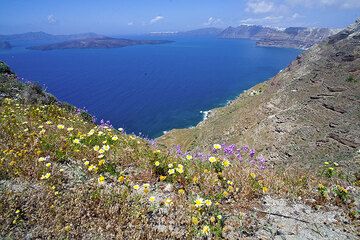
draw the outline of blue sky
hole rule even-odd
[[[77,33],[84,32],[95,32],[105,34],[139,34],[154,31],[179,31],[205,27],[218,27],[237,26],[241,24],[259,24],[279,27],[298,26],[331,27],[339,28],[347,26],[360,16],[360,0],[0,0],[0,34],[20,33],[30,31],[43,31],[55,34]]]

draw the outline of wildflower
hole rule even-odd
[[[74,138],[73,143],[78,144],[80,144],[80,140],[79,139],[75,139]]]
[[[210,200],[205,200],[205,205],[209,207],[212,205],[212,201]]]
[[[51,163],[47,163],[46,166],[46,167],[50,167],[51,165]]]
[[[123,132],[124,129],[122,128],[118,128],[118,131]]]
[[[209,159],[208,159],[210,163],[212,163],[216,162],[216,158],[214,157],[209,157]]]
[[[214,218],[216,217],[212,216],[210,218],[210,222],[214,223],[216,219]]]
[[[324,165],[329,165],[329,162],[325,161],[327,162],[324,162]]]
[[[149,200],[152,204],[155,200],[155,197],[151,196],[149,199]]]
[[[66,129],[68,130],[67,131],[71,132],[72,130],[73,132],[74,128],[70,127]]]
[[[203,199],[198,197],[195,201],[195,207],[199,208],[202,207],[204,202],[203,203]]]
[[[139,185],[135,185],[132,187],[136,190],[137,190],[141,187]]]
[[[171,175],[175,173],[175,169],[169,169],[168,171],[169,175]]]
[[[229,180],[226,182],[230,185],[233,185],[233,182]]]
[[[224,197],[226,197],[230,194],[226,191],[223,192]]]
[[[178,192],[181,196],[182,195],[185,193],[185,190],[183,189],[179,189]]]
[[[95,132],[94,129],[91,129],[87,134],[88,136],[92,136],[94,133]]]
[[[44,157],[41,157],[37,160],[40,162],[42,162],[46,160]]]
[[[18,214],[20,213],[20,210],[16,210],[15,213]]]
[[[193,184],[197,184],[199,179],[197,178],[199,177],[194,176],[193,179]]]
[[[168,206],[172,205],[173,203],[171,198],[166,198],[165,201],[165,205]]]
[[[339,166],[339,164],[335,162],[334,163],[333,162],[334,166]]]
[[[42,175],[40,179],[42,180],[47,179],[49,179],[51,175],[50,173],[45,173],[47,174]]]
[[[91,171],[97,168],[95,167],[97,166],[92,165],[91,164],[88,168],[89,171]]]
[[[89,164],[89,161],[85,161],[84,164],[86,166],[90,165]]]
[[[49,125],[53,123],[51,121],[47,121],[46,124]]]
[[[162,151],[159,150],[156,150],[155,149],[154,154],[158,154]]]
[[[101,166],[105,164],[105,160],[103,159],[101,159],[98,163],[99,166]]]
[[[227,160],[224,160],[222,163],[224,167],[228,167],[230,164],[231,163]]]
[[[100,154],[103,154],[105,151],[103,148],[98,151]]]
[[[190,155],[186,155],[186,159],[188,160],[192,160],[193,157]]]
[[[143,187],[145,188],[149,188],[150,186],[150,184],[146,183],[142,185],[144,186]]]
[[[63,172],[65,170],[62,168],[58,170],[61,172]]]
[[[155,166],[159,166],[160,164],[159,160],[158,162],[157,160],[155,163]]]
[[[99,151],[100,147],[97,145],[96,144],[93,148],[94,151]]]
[[[198,218],[197,218],[193,216],[192,218],[192,222],[194,225],[198,225],[199,221]]]
[[[117,141],[118,139],[118,137],[117,136],[113,136],[112,139],[113,141]]]
[[[217,215],[217,217],[220,221],[222,219],[222,215]]]
[[[103,184],[105,181],[105,177],[101,175],[100,175],[98,179],[99,184]]]
[[[100,159],[104,157],[105,156],[101,154],[102,155],[100,155],[96,158]]]
[[[269,189],[265,186],[263,186],[262,189],[263,193],[267,193]]]
[[[256,178],[256,174],[254,173],[250,173],[250,177],[254,179]]]
[[[109,151],[110,147],[109,145],[105,145],[101,148],[104,149],[102,150]]]
[[[184,172],[183,167],[183,165],[179,164],[177,168],[176,169],[177,172],[181,174],[182,173]]]
[[[58,127],[56,128],[60,129],[64,129],[66,127],[64,125],[60,124],[56,126]]]
[[[98,134],[98,136],[101,136],[105,134],[101,131],[99,131]]]
[[[221,149],[221,145],[219,144],[214,144],[213,147],[216,151],[217,150]]]
[[[164,181],[166,178],[166,176],[161,176],[159,177],[160,181]]]
[[[125,177],[123,176],[119,176],[118,178],[118,182],[123,183],[125,179]]]
[[[169,163],[171,164],[168,164],[169,169],[170,168],[173,168],[173,164]]]
[[[209,226],[205,225],[204,227],[203,225],[202,232],[204,235],[209,235],[210,231],[210,230]]]

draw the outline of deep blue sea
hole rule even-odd
[[[152,138],[160,136],[164,131],[176,128],[184,128],[194,126],[203,119],[202,111],[225,105],[227,101],[233,99],[245,90],[273,76],[290,63],[301,51],[293,49],[269,48],[256,47],[254,41],[248,40],[234,40],[210,38],[165,38],[176,42],[170,44],[134,46],[115,49],[78,49],[43,51],[26,50],[25,46],[33,46],[37,43],[16,43],[13,49],[0,51],[0,59],[6,61],[15,72],[22,78],[40,83],[60,100],[68,102],[80,108],[85,108],[98,119],[109,120],[115,128],[122,127],[129,133],[141,134]]]

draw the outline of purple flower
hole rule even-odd
[[[253,158],[255,154],[255,150],[253,149],[251,149],[249,154],[251,158]]]
[[[232,145],[226,146],[228,147],[224,146],[224,153],[228,155],[233,155],[235,151],[236,147],[233,143]]]
[[[245,144],[242,148],[243,151],[246,152],[249,150],[249,147],[246,145]]]

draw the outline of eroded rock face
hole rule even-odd
[[[275,164],[296,164],[310,168],[313,164],[317,165],[324,161],[337,161],[352,171],[358,171],[360,158],[360,96],[360,22],[358,21],[347,29],[333,36],[305,52],[280,73],[268,81],[252,88],[247,92],[262,91],[259,95],[242,94],[228,106],[215,110],[206,121],[200,124],[195,129],[174,130],[161,137],[159,141],[169,146],[179,143],[189,149],[196,145],[205,146],[211,143],[248,144],[259,150],[264,154]]]

